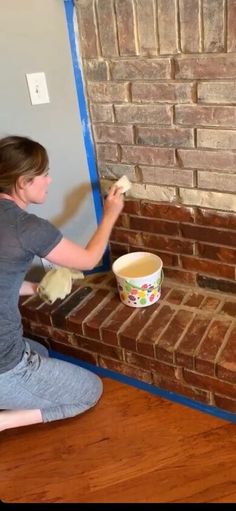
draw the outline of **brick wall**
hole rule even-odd
[[[20,309],[22,315],[25,335],[41,342],[55,351],[130,377],[187,397],[209,406],[214,406],[236,414],[236,370],[235,353],[236,331],[236,298],[206,290],[194,291],[188,286],[176,284],[172,281],[166,281],[161,290],[161,299],[153,305],[143,308],[128,307],[120,301],[114,276],[109,274],[89,276],[79,284],[75,282],[71,294],[63,300],[58,300],[51,305],[45,303],[37,296],[20,298]]]
[[[124,249],[140,246],[163,251],[165,265],[174,278],[184,278],[221,288],[231,282],[234,289],[236,253],[234,249],[235,242],[236,208],[236,89],[235,85],[236,65],[236,0],[76,0],[76,6],[85,86],[101,184],[105,192],[114,180],[125,173],[133,183],[129,197],[134,199],[133,206],[129,201],[125,213],[113,234],[113,255]],[[167,210],[174,212],[171,218],[162,213]],[[180,216],[176,221],[174,214],[178,209]],[[224,285],[216,279],[227,281]],[[147,199],[153,204],[146,206]],[[139,211],[134,213],[137,204]],[[172,210],[166,207],[171,204]]]

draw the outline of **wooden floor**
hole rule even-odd
[[[0,434],[0,497],[4,502],[13,503],[58,502],[95,503],[192,502],[236,502],[236,425],[160,398],[149,393],[109,379],[104,379],[104,394],[98,405],[92,410],[78,417],[43,425],[38,425],[6,431]]]

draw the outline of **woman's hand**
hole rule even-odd
[[[100,260],[107,246],[110,234],[115,223],[124,205],[124,198],[121,189],[114,184],[104,202],[104,212],[103,217],[94,234],[84,248],[78,244],[70,240],[63,238],[58,244],[46,257],[47,260],[55,264],[80,270],[89,270],[95,267]]]
[[[38,283],[27,281],[23,281],[23,282],[20,289],[19,294],[21,296],[28,295],[32,295],[36,293],[37,291]]]
[[[122,192],[122,188],[120,188],[115,185],[113,185],[110,190],[104,202],[104,216],[112,218],[113,222],[115,222],[122,210],[124,206],[124,196]]]

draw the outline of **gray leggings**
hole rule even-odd
[[[0,374],[0,409],[11,410],[18,409],[40,409],[42,414],[43,422],[47,422],[75,416],[76,415],[82,413],[95,405],[99,399],[102,393],[102,383],[99,377],[93,373],[76,365],[56,359],[48,357],[48,352],[46,348],[37,342],[25,339],[25,350],[21,361],[12,369],[4,373]]]

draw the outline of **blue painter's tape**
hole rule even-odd
[[[207,405],[175,393],[157,387],[152,385],[104,368],[82,361],[70,356],[62,354],[53,350],[49,350],[49,355],[52,357],[67,361],[85,368],[97,374],[102,377],[110,377],[110,378],[135,387],[176,403],[192,408],[204,413],[217,417],[226,421],[236,423],[236,415],[217,408],[212,406]]]
[[[64,4],[70,44],[75,81],[78,103],[82,125],[85,148],[93,196],[95,210],[97,223],[99,224],[101,220],[103,212],[100,184],[96,164],[96,160],[92,136],[91,134],[90,123],[87,106],[85,98],[83,79],[82,75],[78,49],[78,44],[75,31],[75,26],[74,22],[75,18],[75,8],[73,0],[64,0]],[[108,246],[103,257],[103,261],[101,266],[95,268],[92,272],[97,271],[107,271],[110,267],[110,260]]]

